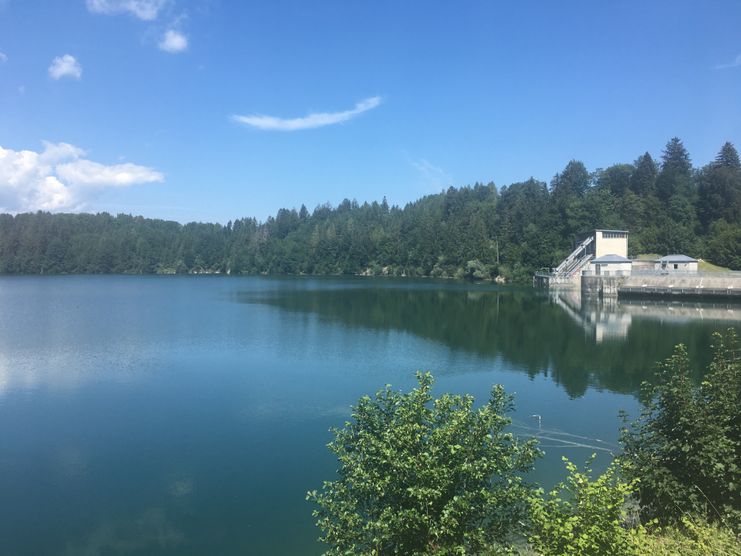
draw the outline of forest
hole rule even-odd
[[[491,183],[454,188],[416,200],[402,207],[390,206],[386,200],[362,203],[346,199],[337,206],[319,205],[311,212],[303,205],[298,209],[282,209],[262,223],[254,218],[239,218],[224,225],[212,223],[181,223],[124,214],[56,214],[46,213],[0,214],[0,274],[160,274],[193,273],[254,274],[356,274],[491,279],[499,277],[515,282],[528,280],[534,270],[557,265],[584,233],[596,228],[630,230],[630,255],[682,253],[733,269],[741,269],[741,165],[736,148],[725,142],[714,161],[701,168],[693,167],[690,155],[679,138],[668,141],[658,161],[646,152],[633,161],[590,172],[581,161],[572,160],[548,183],[532,179],[499,188]]]

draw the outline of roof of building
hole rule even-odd
[[[615,254],[607,254],[597,258],[591,260],[592,263],[604,264],[627,263],[632,263],[631,259]]]
[[[681,254],[671,254],[658,259],[657,262],[680,263],[698,262],[697,259],[692,258],[688,256]]]
[[[595,229],[595,232],[615,232],[628,234],[629,232],[630,231],[626,230],[606,229]]]

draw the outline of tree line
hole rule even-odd
[[[618,164],[590,173],[582,162],[573,160],[548,183],[532,179],[498,189],[493,183],[451,188],[400,207],[383,202],[362,203],[346,199],[335,207],[325,203],[313,209],[282,209],[262,223],[251,217],[234,220],[225,225],[210,223],[180,223],[131,215],[26,213],[16,215],[0,214],[0,273],[21,274],[100,273],[356,274],[422,276],[488,279],[500,276],[517,281],[525,280],[538,268],[556,266],[584,233],[596,228],[631,230],[630,253],[682,253],[735,269],[741,269],[741,164],[734,145],[725,142],[714,161],[701,168],[694,168],[683,142],[675,137],[668,142],[658,162],[647,152],[630,164]]]

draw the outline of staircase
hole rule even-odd
[[[588,252],[590,247],[595,240],[593,234],[585,239],[554,269],[536,272],[533,281],[534,286],[543,287],[565,286],[570,287],[576,285],[577,281],[576,279],[581,275],[581,271],[585,268],[595,255]]]
[[[585,264],[592,258],[592,255],[587,253],[588,246],[594,242],[594,236],[590,235],[578,245],[570,255],[561,262],[559,266],[554,269],[553,273],[554,275],[571,276],[580,271]]]

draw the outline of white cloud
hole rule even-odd
[[[724,69],[728,69],[737,67],[741,67],[741,54],[740,54],[736,56],[736,57],[732,62],[724,64],[720,64],[716,66],[715,67],[716,70]]]
[[[54,58],[48,70],[50,77],[57,80],[63,77],[69,77],[80,80],[82,73],[82,68],[78,61],[72,56],[68,54],[62,55],[64,56]]]
[[[380,105],[382,97],[374,96],[363,100],[357,103],[353,109],[338,112],[320,113],[311,113],[303,117],[288,119],[265,115],[235,115],[231,118],[238,123],[264,130],[289,131],[316,128],[345,122]]]
[[[149,21],[155,20],[160,12],[169,0],[87,0],[87,7],[90,12],[108,15],[114,15],[122,13],[128,13],[142,20]]]
[[[61,164],[56,167],[57,175],[65,182],[71,185],[98,187],[125,187],[139,183],[144,183],[163,180],[162,174],[150,168],[130,163],[111,165],[105,165],[88,160],[81,159]]]
[[[1,52],[0,53],[0,63],[4,63],[8,60],[8,56],[5,53]]]
[[[164,178],[163,174],[147,167],[129,163],[110,165],[105,165],[82,158],[86,154],[82,149],[67,143],[44,143],[44,149],[40,152],[25,150],[17,151],[0,147],[0,212],[18,212],[40,210],[81,210],[94,192],[103,188],[125,187],[141,183],[162,182]]]
[[[424,185],[431,190],[437,190],[449,186],[452,181],[452,177],[443,169],[434,165],[425,159],[421,159],[417,160],[410,160],[410,165],[420,173]]]
[[[188,39],[183,33],[173,30],[167,30],[158,44],[158,47],[162,50],[171,53],[177,53],[185,51],[188,46]]]

